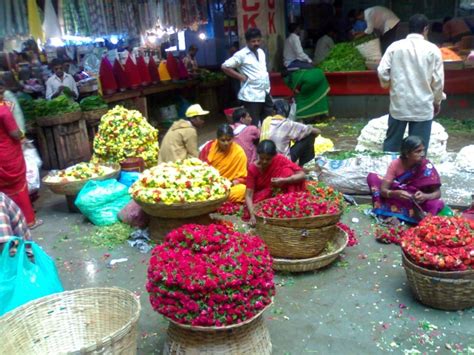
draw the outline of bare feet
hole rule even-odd
[[[44,221],[40,219],[36,219],[33,225],[28,227],[30,228],[28,229],[32,230],[44,224]]]

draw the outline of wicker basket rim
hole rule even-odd
[[[114,171],[104,175],[99,176],[81,180],[77,180],[60,182],[49,182],[46,180],[48,177],[56,175],[56,174],[51,175],[50,173],[47,175],[43,177],[42,182],[43,183],[47,186],[62,186],[72,184],[81,183],[85,183],[91,180],[97,179],[98,178],[102,178],[116,174],[120,171],[120,165],[118,164],[113,163],[109,164],[109,163],[103,163],[98,164],[102,166],[114,168]],[[62,171],[66,169],[63,169],[59,171]]]
[[[79,349],[72,352],[83,351],[89,352],[97,349],[101,349],[112,342],[117,335],[127,333],[133,324],[137,322],[141,311],[141,304],[139,298],[129,290],[118,287],[92,287],[90,288],[84,288],[56,293],[31,301],[7,313],[0,318],[0,322],[4,322],[8,323],[19,314],[24,312],[30,308],[33,309],[37,309],[43,305],[41,304],[46,304],[52,300],[59,299],[72,295],[84,293],[94,290],[99,290],[105,292],[118,292],[132,296],[136,305],[136,310],[133,315],[123,326],[116,330],[111,334],[96,340],[95,344],[87,345]]]
[[[165,316],[163,317],[177,326],[186,329],[197,331],[207,332],[211,331],[220,330],[229,330],[237,328],[245,325],[250,323],[259,317],[268,309],[273,305],[273,298],[270,303],[261,310],[251,318],[248,319],[240,323],[220,327],[214,326],[204,327],[206,326],[195,326],[184,324],[179,323]]]
[[[230,193],[229,191],[224,197],[217,199],[212,199],[204,201],[189,202],[181,203],[166,204],[161,202],[151,203],[144,202],[140,200],[133,198],[139,204],[151,208],[174,208],[189,209],[216,203],[218,202],[227,200]]]
[[[311,220],[327,218],[331,217],[342,216],[343,212],[341,210],[339,213],[333,214],[324,214],[320,215],[303,217],[297,218],[284,218],[268,217],[258,216],[256,213],[255,215],[257,219],[268,220],[290,221],[300,221]]]
[[[402,248],[402,257],[404,262],[406,262],[407,266],[413,270],[420,271],[428,273],[439,273],[447,276],[454,275],[474,275],[474,269],[461,271],[444,271],[433,269],[429,269],[425,267],[415,264],[405,252]],[[429,276],[432,277],[436,278],[436,276],[432,275]]]
[[[293,259],[273,258],[279,263],[289,265],[295,265],[320,261],[325,261],[323,260],[329,259],[340,254],[344,250],[348,243],[349,238],[346,232],[339,228],[341,234],[339,234],[338,239],[342,239],[341,235],[344,237],[344,241],[340,247],[336,250],[330,253],[322,254],[315,257],[308,258],[302,259]]]

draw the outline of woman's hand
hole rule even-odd
[[[394,190],[396,191],[392,191],[392,195],[398,197],[399,199],[410,200],[412,199],[412,195],[406,191],[402,190]]]
[[[251,227],[255,227],[256,223],[256,218],[254,214],[253,213],[250,217],[249,222],[248,222]]]
[[[232,181],[232,185],[234,186],[240,184],[241,182],[237,179],[236,179]]]
[[[426,202],[424,201],[428,200],[428,195],[424,193],[421,191],[417,191],[414,195],[415,201],[420,204]]]
[[[287,181],[287,179],[285,178],[281,178],[275,177],[277,178],[272,178],[271,181],[272,185],[278,187],[283,186]]]

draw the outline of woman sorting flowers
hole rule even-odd
[[[389,167],[384,178],[374,173],[370,173],[367,178],[368,185],[372,193],[373,211],[377,216],[384,217],[394,218],[414,224],[418,223],[425,213],[429,213],[434,216],[443,209],[444,203],[440,199],[441,193],[440,189],[441,183],[439,175],[431,162],[425,158],[425,149],[424,144],[421,138],[417,136],[408,136],[402,142],[401,146],[400,157],[392,162]]]
[[[305,174],[302,168],[281,154],[277,154],[276,144],[270,140],[262,140],[257,147],[258,160],[254,163],[250,164],[247,179],[247,187],[245,199],[250,216],[250,224],[255,226],[255,221],[254,204],[271,197],[274,193],[274,189],[278,189],[283,193],[296,192],[305,190]]]
[[[227,124],[223,124],[218,127],[217,134],[217,139],[211,141],[206,144],[199,155],[200,159],[217,169],[221,175],[231,181],[232,185],[229,198],[230,202],[243,202],[245,198],[245,184],[247,173],[247,158],[243,148],[234,142],[234,132],[231,126]]]

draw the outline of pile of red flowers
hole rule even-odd
[[[261,217],[282,218],[298,218],[322,215],[327,214],[336,214],[340,212],[340,208],[338,203],[326,199],[312,194],[308,192],[296,192],[292,193],[284,194],[266,200],[259,205],[255,212],[257,216]]]
[[[347,246],[350,247],[357,245],[359,243],[355,231],[348,226],[348,225],[338,221],[337,226],[345,232],[347,233],[348,237],[348,242]]]
[[[205,225],[188,224],[170,232],[167,236],[164,243],[154,248],[148,270],[147,289],[153,309],[178,323],[196,326],[223,326],[240,323],[252,317],[269,304],[275,293],[271,257],[264,243],[260,238],[236,232],[231,226],[217,224]]]
[[[244,205],[241,203],[226,201],[220,206],[216,212],[222,215],[240,215],[243,213]]]
[[[306,187],[307,191],[313,195],[321,197],[323,199],[334,202],[339,205],[342,209],[345,205],[343,194],[331,187],[322,182],[312,181],[306,181]]]
[[[421,221],[417,227],[406,230],[401,237],[401,246],[403,250],[417,265],[428,268],[445,271],[458,271],[474,269],[474,231],[464,219],[459,217],[428,216]]]
[[[386,226],[384,225],[376,225],[375,230],[375,239],[381,243],[390,244],[400,244],[401,236],[404,232],[407,226],[401,225]]]

